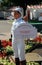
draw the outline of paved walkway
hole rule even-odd
[[[10,33],[6,32],[8,33],[0,33],[0,40],[8,40],[10,37],[11,36]]]
[[[33,50],[32,53],[36,53],[40,55],[41,57],[42,55],[42,48],[40,48]]]
[[[10,38],[11,28],[12,24],[8,23],[10,21],[6,20],[0,20],[0,40],[2,40],[6,39],[6,40]]]
[[[42,61],[42,57],[40,55],[36,53],[27,53],[26,56],[26,60],[27,62],[32,61]]]

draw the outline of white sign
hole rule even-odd
[[[40,21],[42,21],[42,16],[41,16],[37,19]]]
[[[40,15],[38,19],[40,21],[42,21],[42,13],[40,13]]]
[[[18,38],[25,38],[23,39],[27,38],[30,39],[31,38],[35,38],[37,35],[37,29],[30,24],[28,23],[23,23],[19,25],[14,31],[15,37]]]

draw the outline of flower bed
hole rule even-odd
[[[0,64],[7,65],[14,65],[16,64],[12,61],[11,60],[13,59],[10,60],[9,56],[10,57],[12,55],[13,55],[12,43],[9,39],[8,41],[6,40],[1,40],[0,43]],[[33,40],[31,41],[30,39],[29,43],[27,40],[25,44],[26,44],[25,47],[25,52],[27,49],[30,53],[30,51],[34,46],[36,44]],[[27,62],[26,65],[41,65],[37,62]]]
[[[10,63],[10,60],[6,57],[4,58],[0,58],[0,65],[15,65],[15,63],[11,61]]]
[[[7,57],[3,58],[0,58],[0,65],[15,65],[15,63],[13,61],[9,61],[11,60]],[[26,65],[41,65],[37,62],[27,62]]]
[[[4,57],[8,55],[12,55],[13,54],[12,43],[10,39],[8,41],[6,40],[0,40],[0,57],[3,57],[4,55]]]
[[[8,55],[13,55],[13,52],[11,39],[7,40],[0,40],[0,57],[2,57]],[[35,38],[37,39],[29,40],[25,40],[25,52],[30,52],[35,48],[38,46],[38,43],[41,48],[42,46],[41,40],[42,40],[39,35],[38,37]]]

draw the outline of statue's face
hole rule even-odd
[[[17,11],[14,11],[14,18],[17,19],[22,15]]]

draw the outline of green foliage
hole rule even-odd
[[[13,55],[13,51],[12,47],[8,45],[6,48],[6,51],[7,55]]]
[[[7,60],[7,57],[3,58],[0,58],[0,64],[7,65],[15,65],[15,63],[14,62],[10,62],[8,58]],[[41,65],[37,62],[27,62],[26,65]]]
[[[11,51],[13,51],[12,47],[8,45],[6,48],[6,52]]]
[[[6,58],[0,58],[0,64],[7,65],[14,65],[16,64],[12,62],[8,62],[10,61]]]
[[[26,45],[25,48],[25,50],[29,49],[33,46],[31,45]]]
[[[27,62],[27,64],[25,65],[41,65],[37,62]]]
[[[12,6],[16,6],[14,5],[18,6],[22,6],[24,9],[26,6],[27,5],[34,4],[32,5],[36,4],[40,4],[42,1],[40,0],[35,0],[37,1],[33,0],[28,0],[30,1],[26,0],[27,1],[23,0],[2,0],[1,3],[1,7],[2,9],[6,9]],[[22,4],[21,5],[21,3],[22,3]]]

